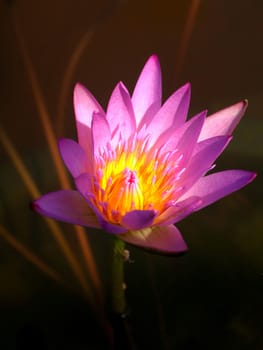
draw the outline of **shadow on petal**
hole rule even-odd
[[[186,244],[183,239],[180,232],[175,226],[171,225],[161,226],[150,227],[143,229],[134,231],[130,231],[125,234],[117,236],[127,243],[158,254],[172,255],[176,255],[185,253],[188,249]]]

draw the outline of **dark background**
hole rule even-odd
[[[192,83],[191,115],[207,108],[211,113],[245,98],[249,99],[249,107],[245,117],[235,133],[231,144],[217,163],[217,169],[238,168],[258,171],[258,178],[245,189],[184,220],[179,226],[191,250],[184,256],[176,258],[152,255],[134,248],[129,249],[134,263],[126,264],[127,298],[130,310],[129,323],[138,349],[262,349],[263,238],[262,209],[262,155],[263,111],[262,107],[263,53],[263,2],[259,0],[210,0],[164,0],[102,1],[76,0],[36,1],[30,0],[0,1],[0,102],[1,124],[42,193],[60,188],[40,120],[34,87],[24,62],[20,44],[22,39],[30,58],[54,132],[57,137],[76,137],[71,96],[75,82],[80,81],[90,89],[104,107],[115,84],[121,79],[132,90],[139,73],[147,58],[154,52],[160,57],[163,74],[163,89],[164,99],[187,80]],[[0,235],[0,349],[95,349],[106,348],[100,328],[88,304],[80,294],[78,283],[41,218],[28,209],[32,198],[4,148],[1,144],[0,199],[0,223],[17,239],[61,273],[74,288],[73,292],[51,280],[27,261]],[[110,285],[109,275],[112,241],[110,236],[87,229],[88,235],[107,298]],[[68,225],[60,225],[82,264],[81,255],[72,228]]]

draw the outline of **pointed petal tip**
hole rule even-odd
[[[188,82],[186,83],[179,88],[176,92],[178,91],[179,93],[179,90],[182,94],[183,95],[188,96],[189,100],[190,99],[191,93],[191,84],[192,83]]]
[[[203,113],[205,116],[206,117],[208,113],[208,109],[203,110],[201,113]]]
[[[248,99],[245,99],[241,101],[240,104],[242,104],[241,110],[242,112],[242,116],[241,117],[244,115],[248,107]]]
[[[148,71],[155,72],[159,75],[159,79],[161,79],[161,67],[159,57],[158,58],[157,54],[152,54],[148,59],[145,64],[143,68],[142,73],[144,70],[144,72]]]
[[[232,108],[236,107],[236,114],[241,114],[241,118],[243,116],[248,106],[248,100],[246,99],[244,99],[240,101],[229,107],[229,108],[234,107]]]
[[[248,99],[245,99],[241,102],[243,102],[244,106],[248,106]]]
[[[161,67],[160,62],[158,55],[154,53],[155,54],[150,55],[146,61],[145,66],[144,64],[143,70],[150,69],[148,68],[153,69],[155,70],[155,69],[160,72],[161,71]]]
[[[123,95],[123,93],[130,95],[130,94],[127,88],[123,82],[121,81],[119,81],[116,87],[116,89],[117,87],[122,95]]]
[[[149,109],[152,108],[152,114],[156,113],[161,107],[162,88],[162,80],[161,67],[158,59],[156,55],[152,55],[146,62],[138,78],[134,89],[132,95],[132,102],[137,125],[139,125],[142,119]]]
[[[41,206],[41,198],[43,197],[40,197],[40,198],[33,201],[29,203],[29,206],[31,210],[40,215],[46,217],[46,216],[49,217],[49,216],[46,211],[47,210],[43,210]]]
[[[155,63],[156,64],[160,64],[160,61],[158,55],[155,53],[154,53],[148,58],[147,62],[150,62],[151,61]]]
[[[82,89],[87,90],[86,86],[81,82],[77,81],[74,86],[74,90],[76,89],[79,90],[77,89]]]
[[[75,99],[75,96],[76,98],[78,94],[82,92],[87,90],[85,86],[82,83],[78,82],[74,85],[73,94]]]
[[[218,111],[207,117],[203,128],[200,134],[199,141],[215,136],[220,135],[232,134],[234,130],[237,126],[244,115],[246,111],[248,104],[248,100],[244,99],[244,100],[238,102],[232,105],[222,109]]]
[[[29,208],[34,211],[37,212],[38,212],[39,208],[38,203],[37,205],[37,200],[33,200],[35,201],[31,201],[29,204]]]
[[[39,214],[42,216],[49,216],[46,213],[45,206],[41,205],[43,196],[44,198],[48,195],[44,195],[39,198],[34,200],[35,201],[30,202],[29,207],[30,205],[30,209]]]
[[[79,82],[76,82],[74,86],[74,89],[76,89],[82,86],[83,86],[83,84]]]
[[[47,193],[36,200],[31,204],[34,211],[43,216],[56,220],[72,224],[89,227],[100,228],[100,226],[94,212],[90,207],[87,202],[77,191],[69,190],[59,190],[61,191]]]
[[[202,200],[196,210],[199,210],[229,195],[230,194],[239,190],[246,186],[254,180],[257,174],[254,172],[243,170],[227,170],[211,174],[203,177],[198,180],[189,191],[184,194],[181,198],[182,202],[186,200],[192,196],[199,196]]]
[[[56,220],[56,218],[51,217],[45,207],[41,205],[42,199],[45,195],[41,197],[31,202],[30,202],[29,206],[31,210],[32,210],[38,214],[42,216],[51,218]]]
[[[251,182],[257,177],[257,173],[255,172],[247,171],[247,178],[248,180],[247,184]]]

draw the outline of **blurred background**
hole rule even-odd
[[[217,163],[217,169],[238,168],[256,171],[259,177],[248,187],[185,219],[179,226],[190,249],[186,255],[179,257],[158,256],[130,247],[132,262],[125,265],[130,332],[138,349],[263,349],[262,325],[263,259],[262,187],[263,149],[262,145],[263,123],[262,99],[263,61],[263,2],[259,0],[183,0],[123,0],[115,1],[69,0],[65,1],[1,0],[0,5],[0,101],[1,131],[0,154],[1,158],[0,187],[0,349],[108,349],[99,312],[96,300],[105,300],[106,308],[110,286],[111,237],[98,231],[75,229],[71,226],[47,222],[29,209],[29,203],[40,194],[69,186],[57,157],[56,139],[62,136],[76,138],[72,100],[72,91],[76,81],[83,82],[105,108],[112,89],[121,79],[131,91],[146,60],[154,52],[160,57],[163,75],[163,99],[167,97],[181,85],[188,81],[192,83],[191,115],[208,108],[210,114],[245,98],[249,99],[249,106],[245,117],[234,134],[234,139]]]

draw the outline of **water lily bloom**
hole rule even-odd
[[[241,170],[229,170],[207,174],[213,168],[214,162],[231,140],[231,134],[246,110],[247,102],[241,101],[206,118],[207,110],[186,121],[190,99],[190,84],[186,84],[170,96],[163,105],[161,101],[161,73],[158,58],[154,55],[148,59],[141,73],[131,96],[122,82],[118,83],[112,93],[105,112],[91,93],[83,85],[77,84],[74,91],[74,105],[78,138],[78,142],[63,138],[59,142],[59,149],[64,162],[74,179],[77,190],[62,190],[44,195],[33,203],[35,210],[43,215],[69,223],[102,229],[133,245],[167,253],[183,253],[187,247],[178,229],[174,224],[196,211],[243,187],[254,179],[255,173]]]

